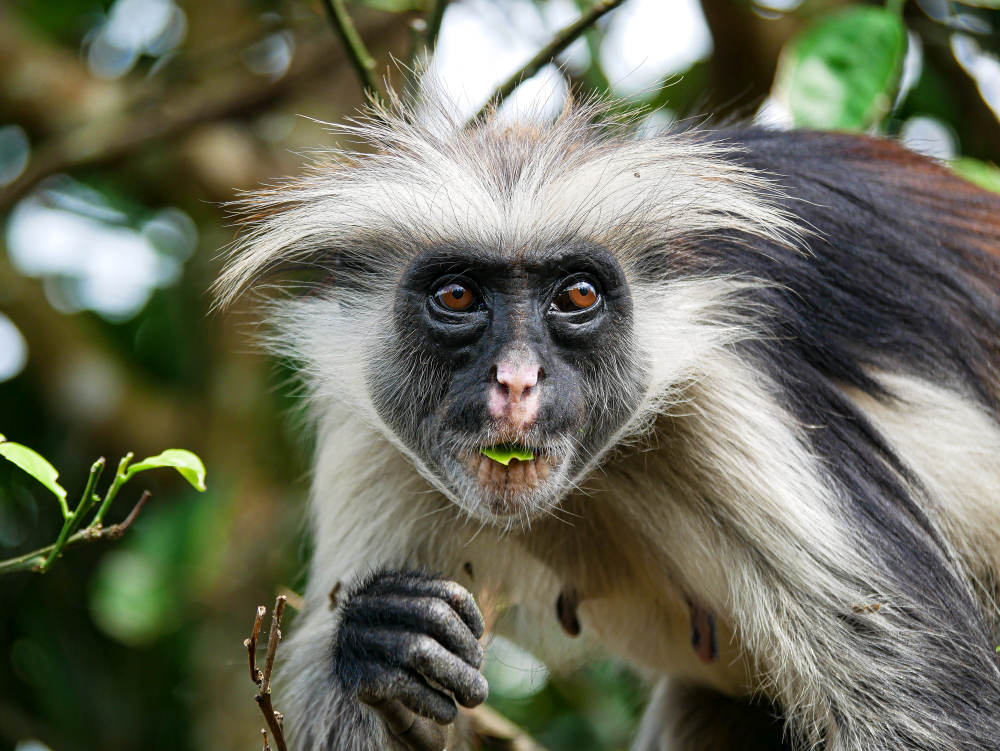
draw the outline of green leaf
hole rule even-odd
[[[126,478],[129,479],[138,472],[161,467],[173,467],[193,486],[200,491],[206,491],[205,480],[206,471],[200,458],[192,452],[182,449],[168,449],[156,456],[146,458],[131,465],[126,472]]]
[[[528,449],[524,447],[515,445],[499,445],[494,447],[482,448],[480,452],[489,458],[506,466],[508,466],[512,459],[517,459],[521,461],[528,461],[533,459],[533,453]]]
[[[960,157],[950,162],[952,169],[962,177],[988,190],[1000,193],[1000,166],[969,157]]]
[[[35,451],[18,443],[8,442],[0,435],[0,455],[13,463],[39,481],[62,501],[66,499],[67,492],[57,481],[59,475],[56,469],[45,459]]]
[[[889,112],[897,93],[907,43],[905,26],[897,15],[883,8],[859,6],[821,17],[791,41],[782,53],[773,94],[789,108],[795,125],[801,127],[864,131],[881,122]]]

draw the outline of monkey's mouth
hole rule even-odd
[[[518,455],[533,457],[529,459],[509,455],[509,461],[505,464],[482,453],[465,455],[462,460],[467,471],[487,497],[490,510],[498,514],[508,514],[516,512],[528,503],[530,495],[542,487],[557,462],[556,458],[550,453],[537,449],[518,446]]]

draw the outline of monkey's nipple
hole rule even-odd
[[[700,605],[691,603],[691,641],[692,647],[701,662],[710,663],[718,659],[718,645],[715,614]]]

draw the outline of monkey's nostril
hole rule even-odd
[[[536,381],[536,382],[540,382],[542,380],[546,377],[546,372],[545,374],[544,368],[539,367],[537,374]]]
[[[491,368],[495,381],[498,386],[498,393],[505,398],[514,402],[518,402],[533,392],[538,380],[540,368],[534,364],[510,363],[501,362]]]

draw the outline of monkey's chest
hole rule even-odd
[[[588,555],[573,555],[570,560],[549,552],[542,566],[548,571],[540,579],[553,581],[558,597],[547,587],[545,596],[549,604],[543,610],[559,621],[567,639],[578,638],[597,643],[609,652],[626,660],[642,672],[675,677],[711,687],[728,695],[739,696],[749,694],[755,685],[753,669],[726,619],[699,607],[668,573],[669,569],[652,563],[644,557],[620,556],[621,548],[597,550],[595,545]]]
[[[630,529],[623,519],[595,519],[591,507],[591,518],[569,535],[562,532],[559,545],[538,545],[538,538],[526,542],[533,555],[537,556],[559,584],[560,593],[551,612],[560,622],[569,639],[577,628],[582,638],[598,642],[605,650],[630,662],[642,672],[671,676],[701,684],[736,697],[750,693],[759,682],[753,679],[755,671],[727,620],[697,605],[696,579],[679,570],[677,561],[663,555],[664,546],[652,544],[640,530]]]
[[[587,632],[612,653],[625,659],[642,671],[666,675],[706,685],[729,695],[746,695],[753,687],[752,671],[729,625],[716,617],[713,625],[706,624],[708,613],[696,611],[685,599],[666,593],[658,597],[634,594],[590,598],[581,600],[578,610],[581,632]]]

